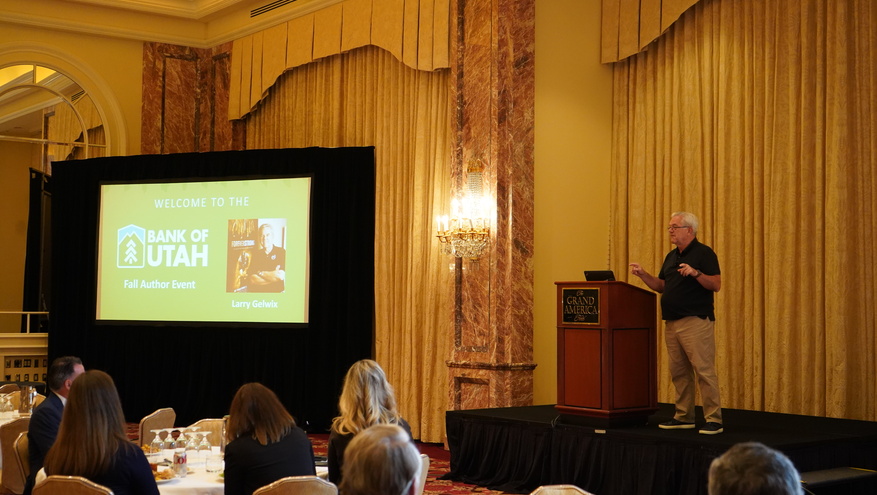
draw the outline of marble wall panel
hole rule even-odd
[[[450,398],[449,409],[456,410],[501,407],[514,407],[531,405],[533,398],[532,364],[494,364],[474,362],[454,362],[449,364],[450,374]]]
[[[162,153],[180,153],[194,151],[198,151],[198,141],[196,131],[200,119],[198,85],[199,73],[196,59],[192,57],[184,57],[170,56],[165,58],[164,94],[162,112]]]
[[[211,49],[202,49],[157,43],[145,43],[143,62],[142,153],[172,153],[243,149],[243,122],[232,122],[227,119],[229,99],[230,55],[232,43],[228,43]]]
[[[489,408],[532,404],[533,275],[532,262],[533,249],[534,121],[535,62],[535,4],[533,0],[454,0],[452,18],[452,73],[456,138],[453,154],[453,193],[459,194],[467,181],[468,173],[476,169],[482,172],[483,188],[497,202],[489,249],[478,261],[458,260],[456,266],[454,332],[454,344],[449,361],[450,409],[482,407],[486,386]]]

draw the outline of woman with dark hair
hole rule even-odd
[[[376,361],[369,359],[363,359],[353,364],[345,376],[338,407],[340,415],[333,420],[330,433],[327,456],[328,476],[329,480],[340,486],[342,479],[342,472],[345,450],[353,438],[360,432],[371,426],[381,424],[399,425],[411,437],[410,425],[398,414],[393,388],[388,381],[384,371]]]
[[[239,388],[232,401],[229,414],[227,430],[228,442],[225,453],[225,495],[250,495],[257,489],[287,476],[316,475],[313,448],[305,432],[296,426],[295,422],[273,391],[258,383],[248,383]]]
[[[44,464],[47,475],[57,475],[80,476],[111,489],[115,495],[158,495],[159,491],[150,467],[142,450],[127,438],[125,420],[117,390],[111,377],[103,371],[89,370],[80,375],[72,384],[56,441],[47,453]]]

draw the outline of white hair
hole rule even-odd
[[[677,217],[681,217],[683,222],[686,226],[691,227],[693,234],[697,235],[699,224],[698,218],[693,214],[689,212],[683,211],[679,211],[681,212],[676,212],[671,215],[671,218]]]

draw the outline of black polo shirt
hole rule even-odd
[[[686,277],[681,275],[677,271],[680,263],[685,263],[707,275],[717,275],[721,273],[717,256],[711,248],[701,243],[696,238],[680,253],[677,248],[669,252],[665,258],[659,277],[666,282],[661,298],[662,316],[664,320],[674,320],[689,316],[705,317],[715,321],[714,304],[714,292],[703,287],[698,280],[690,276]]]

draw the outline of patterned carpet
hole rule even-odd
[[[494,495],[503,494],[504,492],[492,490],[478,486],[438,479],[449,471],[449,452],[445,450],[441,444],[434,444],[418,443],[418,447],[421,453],[427,454],[430,458],[430,467],[424,492],[427,495],[453,495],[477,493],[487,495]],[[328,434],[312,434],[308,436],[312,442],[315,455],[326,455],[328,442]],[[138,427],[136,423],[128,424],[128,435],[130,439],[136,441],[138,437]]]
[[[418,447],[421,453],[426,454],[430,457],[430,467],[427,478],[424,494],[435,495],[453,495],[477,493],[487,495],[503,494],[504,492],[492,490],[478,486],[438,479],[449,471],[449,452],[445,450],[441,444],[434,444],[418,443]],[[313,434],[309,435],[313,445],[315,455],[326,455],[328,439],[328,435]]]

